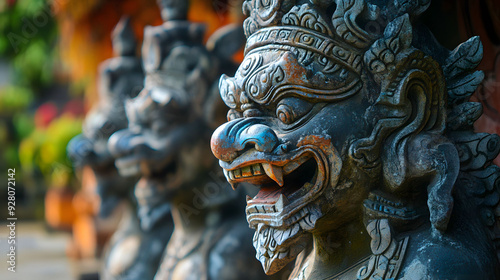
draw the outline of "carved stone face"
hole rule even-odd
[[[233,79],[223,76],[220,85],[221,93],[227,105],[232,108],[228,114],[229,122],[218,128],[212,137],[212,151],[218,158],[229,182],[234,185],[244,181],[261,187],[259,193],[247,202],[246,214],[250,226],[257,230],[254,239],[258,259],[262,262],[266,273],[270,274],[279,270],[299,254],[305,244],[299,240],[307,237],[306,232],[319,231],[342,225],[352,220],[368,190],[367,186],[359,184],[363,175],[353,170],[347,156],[350,141],[365,136],[371,127],[363,120],[369,104],[365,88],[360,89],[360,77],[340,63],[327,70],[317,60],[305,66],[297,60],[297,52],[279,49],[267,50],[248,53]],[[333,216],[328,225],[323,225],[320,219],[326,215]]]
[[[118,55],[102,63],[99,68],[99,102],[85,118],[82,134],[72,139],[68,146],[69,155],[75,165],[79,167],[88,166],[94,173],[96,181],[96,191],[99,198],[99,212],[102,217],[110,215],[120,201],[129,198],[130,193],[136,181],[135,177],[125,178],[119,175],[107,145],[108,140],[112,133],[127,126],[124,104],[125,100],[136,96],[143,84],[144,76],[140,59],[136,57],[135,52],[136,42],[130,22],[127,18],[122,18],[116,27],[112,36],[114,52]]]
[[[126,110],[129,123],[128,128],[116,133],[110,138],[109,145],[112,152],[117,158],[116,165],[123,176],[137,175],[142,177],[136,187],[135,192],[140,204],[152,208],[170,201],[177,192],[196,181],[214,162],[206,145],[210,134],[204,114],[210,102],[211,89],[219,70],[215,55],[201,42],[205,31],[202,25],[181,21],[176,22],[172,21],[160,26],[146,28],[143,49],[143,63],[146,70],[145,86],[138,96],[127,103]]]
[[[99,197],[100,202],[99,207],[99,215],[102,217],[108,217],[122,200],[129,197],[135,183],[135,178],[127,178],[120,176],[112,161],[111,163],[101,166],[93,166],[92,168],[97,182],[96,191]]]
[[[199,47],[178,46],[172,49],[170,54],[163,63],[164,69],[160,72],[148,73],[145,87],[138,96],[129,102],[126,107],[127,115],[129,122],[129,128],[113,135],[111,145],[115,153],[121,154],[115,163],[123,175],[141,175],[156,182],[156,178],[160,177],[165,179],[164,185],[174,190],[182,182],[190,178],[179,178],[186,174],[194,175],[190,171],[197,166],[187,164],[183,167],[184,157],[190,154],[186,149],[195,144],[204,131],[200,118],[199,98],[203,99],[209,87],[209,81],[200,78],[204,69],[209,63],[209,56]],[[196,153],[196,149],[191,149],[191,152]]]
[[[473,174],[490,164],[484,155],[496,156],[500,147],[491,141],[499,149],[486,152],[474,142],[474,148],[464,148],[465,142],[480,138],[470,131],[472,124],[479,116],[476,105],[467,101],[482,79],[482,72],[473,70],[481,59],[482,47],[478,38],[472,38],[452,52],[444,51],[425,27],[412,25],[416,18],[430,6],[430,1],[305,1],[270,1],[246,0],[242,7],[248,17],[244,23],[247,40],[245,59],[234,78],[222,77],[220,84],[222,98],[230,109],[227,123],[218,128],[212,137],[211,147],[230,183],[248,182],[259,186],[260,192],[253,198],[248,198],[246,212],[251,227],[255,228],[254,245],[266,272],[271,274],[279,270],[305,247],[308,232],[313,236],[312,250],[305,252],[305,258],[297,262],[294,272],[299,279],[328,279],[342,271],[354,270],[359,259],[369,252],[336,244],[351,244],[352,234],[344,238],[341,233],[363,219],[371,239],[371,254],[367,266],[360,265],[357,278],[384,277],[389,267],[400,269],[398,265],[387,265],[394,256],[394,246],[385,256],[379,239],[391,240],[391,232],[410,235],[420,229],[428,230],[429,238],[423,247],[407,247],[418,255],[437,236],[444,234],[453,239],[453,227],[463,229],[463,223],[453,224],[454,202],[460,195],[453,196],[455,182],[465,173]],[[373,23],[387,22],[382,33],[375,34],[364,28]],[[448,258],[449,254],[433,247],[431,257],[441,264],[439,253]],[[326,240],[330,235],[339,240],[334,246]],[[412,264],[403,277],[416,274]]]
[[[86,135],[78,135],[72,139],[68,145],[68,153],[74,164],[77,168],[89,167],[95,177],[95,191],[98,197],[99,201],[97,205],[99,216],[104,218],[109,216],[120,202],[127,198],[135,183],[134,178],[125,178],[119,175],[115,167],[113,160],[105,148],[107,140],[101,139],[94,139],[90,138]],[[94,116],[91,115],[87,116],[87,121]]]

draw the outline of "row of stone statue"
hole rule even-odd
[[[68,149],[76,166],[90,166],[96,175],[101,215],[108,216],[121,201],[127,200],[132,209],[123,219],[109,246],[103,273],[103,279],[264,279],[270,275],[276,279],[500,279],[500,168],[490,162],[500,153],[500,136],[473,132],[473,124],[482,114],[481,104],[468,101],[485,75],[474,70],[482,58],[482,44],[476,36],[451,51],[441,46],[419,19],[432,2],[427,0],[245,0],[242,9],[247,18],[242,26],[230,25],[217,30],[205,43],[205,25],[187,21],[188,1],[160,1],[164,25],[145,28],[141,57],[136,57],[136,42],[128,20],[121,20],[113,34],[115,57],[103,63],[100,70],[100,101],[87,116],[82,134],[71,141]],[[244,46],[244,60],[238,68],[232,57]],[[375,23],[382,32],[372,31]]]

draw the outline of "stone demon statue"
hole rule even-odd
[[[100,201],[99,206],[99,216],[106,219],[116,210],[118,205],[125,203],[126,210],[121,219],[119,227],[112,237],[107,249],[104,268],[101,276],[105,279],[119,279],[128,280],[153,279],[159,265],[164,248],[172,231],[173,227],[171,220],[156,229],[147,231],[141,230],[135,209],[135,203],[132,199],[132,191],[137,179],[119,176],[114,164],[114,160],[107,147],[108,138],[116,131],[127,126],[124,101],[137,95],[143,84],[144,76],[140,59],[136,57],[136,41],[128,18],[123,18],[116,27],[112,35],[114,50],[117,56],[102,63],[100,67],[99,91],[100,97],[99,102],[86,117],[83,129],[83,134],[72,139],[68,146],[68,152],[76,167],[89,166],[94,172],[97,184],[96,189]]]
[[[164,217],[172,215],[174,223],[174,231],[168,244],[159,271],[154,278],[159,280],[208,279],[261,279],[265,277],[258,262],[253,258],[252,233],[244,220],[244,210],[237,194],[227,190],[228,185],[210,151],[209,140],[214,129],[218,110],[224,112],[217,85],[221,73],[234,73],[236,67],[232,59],[233,54],[243,46],[244,38],[242,27],[231,26],[220,29],[204,45],[205,25],[186,21],[187,1],[161,1],[165,24],[146,28],[143,49],[143,64],[146,72],[145,85],[137,97],[127,102],[126,111],[129,122],[127,129],[121,130],[112,135],[108,143],[113,154],[117,157],[116,164],[120,173],[127,176],[142,176],[135,188],[135,195],[139,204],[139,215],[143,228],[155,227],[164,223]]]
[[[246,212],[249,225],[256,230],[253,243],[266,273],[273,274],[295,259],[295,268],[290,279],[499,279],[498,238],[500,170],[490,163],[500,151],[499,136],[473,132],[472,125],[481,114],[481,105],[467,101],[483,79],[482,71],[473,71],[482,58],[482,46],[478,37],[472,38],[452,51],[445,50],[417,19],[430,6],[430,0],[284,0],[246,0],[242,7],[248,18],[244,24],[247,41],[244,60],[233,78],[223,76],[220,82],[221,95],[229,109],[228,122],[218,128],[212,136],[211,148],[233,187],[243,181],[259,186],[260,192],[247,200]]]

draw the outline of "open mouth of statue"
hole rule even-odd
[[[130,176],[137,176],[144,175],[156,177],[162,177],[169,176],[177,172],[177,163],[173,160],[165,164],[159,164],[156,162],[149,162],[148,158],[144,158],[144,156],[130,155],[132,156],[123,157],[116,160],[115,163],[121,174],[125,175],[126,174]]]
[[[141,169],[140,163],[140,159],[136,156],[126,156],[128,157],[123,157],[116,159],[115,164],[117,168],[122,176],[136,176],[140,175]]]
[[[235,187],[238,183],[245,182],[258,186],[260,190],[255,197],[247,199],[246,215],[251,227],[256,227],[260,223],[277,228],[292,225],[308,213],[297,214],[306,205],[317,197],[323,187],[326,174],[326,170],[318,152],[310,147],[301,147],[297,151],[283,155],[271,155],[251,150],[246,152],[230,163],[224,162],[220,163],[229,182]]]
[[[167,176],[167,177],[178,172],[177,171],[178,166],[176,161],[174,160],[172,160],[166,165],[160,169],[157,170],[153,169],[150,170],[150,174],[155,177],[163,177]]]

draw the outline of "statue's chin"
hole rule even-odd
[[[286,228],[278,228],[270,227],[260,222],[254,235],[253,244],[256,250],[256,257],[261,263],[266,274],[271,275],[279,271],[292,261],[306,248],[311,236],[311,235],[305,231],[310,228],[304,228],[302,223],[300,221]]]

